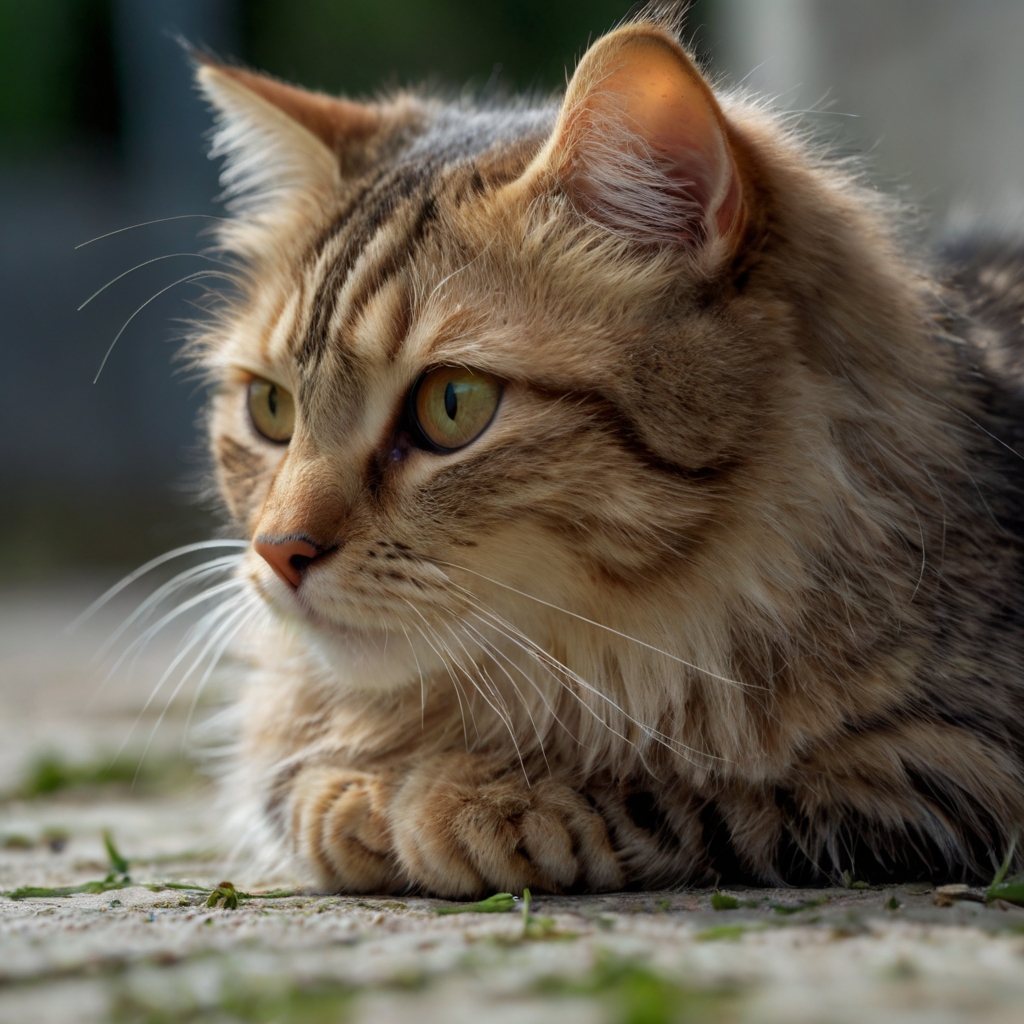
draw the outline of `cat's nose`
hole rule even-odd
[[[277,575],[292,588],[298,588],[302,580],[302,572],[311,562],[324,552],[324,549],[305,538],[292,536],[278,539],[261,535],[253,542],[253,548],[270,566]]]

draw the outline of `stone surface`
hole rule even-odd
[[[0,804],[0,888],[77,885],[104,877],[111,866],[101,836],[108,829],[128,860],[132,883],[192,883],[196,890],[132,886],[59,898],[0,899],[0,1024],[47,1021],[62,1024],[216,1022],[498,1022],[760,1022],[786,1024],[829,1022],[1015,1022],[1024,1019],[1024,909],[981,903],[979,890],[951,899],[929,888],[729,891],[739,908],[715,910],[710,891],[614,894],[596,897],[535,897],[525,922],[521,901],[509,913],[442,915],[440,900],[345,898],[308,892],[272,899],[241,899],[238,909],[205,906],[211,888],[229,878],[241,889],[301,888],[302,878],[258,878],[225,857],[212,789],[196,781],[173,788],[130,792],[126,785],[59,790],[30,799],[11,795]],[[153,682],[145,674],[89,703],[96,678],[81,656],[89,637],[68,648],[46,641],[46,620],[58,632],[77,596],[0,602],[0,705],[6,749],[0,763],[0,789],[16,794],[20,774],[41,750],[67,750],[69,758],[99,757],[139,715]],[[178,744],[188,700],[160,741],[165,751]],[[151,707],[140,716],[143,738],[151,731],[159,710]],[[167,653],[153,652],[152,670]]]

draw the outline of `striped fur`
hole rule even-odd
[[[209,425],[224,503],[245,536],[302,536],[325,551],[291,592],[253,552],[243,571],[276,614],[274,627],[248,639],[251,663],[233,802],[253,843],[270,859],[296,855],[322,886],[343,891],[422,891],[456,898],[525,887],[562,891],[732,881],[983,877],[1024,822],[1024,635],[1017,597],[1022,576],[1017,427],[1024,263],[1018,251],[960,249],[955,280],[930,271],[901,239],[901,214],[742,94],[712,95],[665,25],[641,19],[599,42],[582,61],[563,105],[474,107],[405,94],[361,108],[213,64],[198,71],[221,124],[215,144],[236,209],[221,244],[239,259],[243,283],[196,344],[217,386]],[[478,441],[449,455],[402,447],[398,434],[409,390],[427,368],[469,366],[505,382],[499,413]],[[684,104],[709,104],[667,164],[659,131],[641,132],[649,98],[617,100],[631,62],[649,60],[679,80]],[[247,419],[244,387],[253,374],[271,379],[297,396],[297,431],[286,447],[261,440]],[[674,170],[711,152],[707,180]]]

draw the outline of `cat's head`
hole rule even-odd
[[[772,603],[803,571],[797,546],[821,541],[814,515],[796,540],[786,519],[826,500],[814,490],[836,468],[831,428],[820,412],[843,357],[840,332],[810,331],[802,320],[821,276],[846,274],[851,256],[839,239],[858,215],[841,182],[817,168],[756,109],[717,97],[666,27],[638,22],[600,39],[582,59],[559,106],[455,106],[408,94],[368,105],[334,99],[231,68],[205,63],[197,74],[220,119],[215,144],[235,213],[221,240],[245,267],[242,288],[201,340],[203,359],[218,383],[209,421],[223,500],[252,545],[244,571],[269,604],[327,650],[340,675],[367,687],[400,685],[498,645],[537,643],[571,661],[583,617],[724,669],[729,666],[712,628],[736,601],[781,614]],[[881,317],[907,315],[883,288],[871,299]],[[841,324],[843,309],[822,312]]]

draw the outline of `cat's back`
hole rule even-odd
[[[960,297],[966,320],[960,331],[969,346],[970,358],[993,386],[992,411],[1004,419],[1010,436],[1004,439],[1019,451],[1024,443],[1024,229],[997,237],[979,231],[963,234],[943,245],[943,256],[952,289]]]

